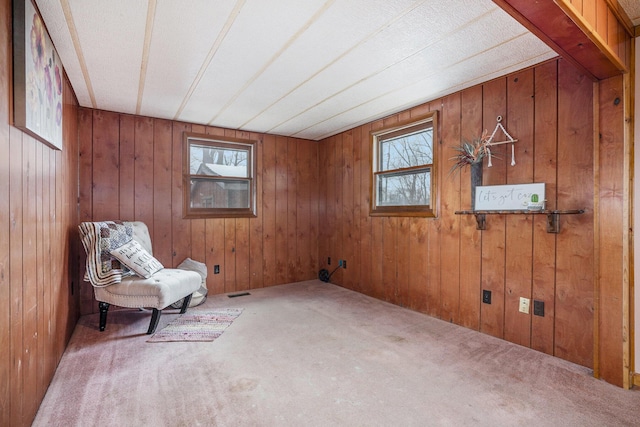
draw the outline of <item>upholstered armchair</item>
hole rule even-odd
[[[103,332],[106,326],[107,314],[110,305],[131,308],[149,308],[153,310],[147,334],[155,333],[162,310],[179,300],[183,300],[179,313],[184,313],[189,306],[192,294],[200,288],[202,280],[201,275],[194,271],[164,268],[160,262],[153,257],[151,241],[147,226],[142,222],[104,221],[100,222],[84,222],[79,225],[80,235],[85,250],[87,254],[85,280],[92,284],[95,297],[99,304],[100,313],[99,328]]]

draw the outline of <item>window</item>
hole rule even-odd
[[[185,133],[184,140],[183,190],[184,198],[184,218],[235,217],[255,217],[255,172],[256,168],[255,155],[255,141],[189,133]]]
[[[437,112],[432,112],[419,118],[376,131],[372,133],[372,182],[371,215],[396,216],[416,216],[435,217],[434,202],[435,198],[435,148],[434,141],[437,141]]]

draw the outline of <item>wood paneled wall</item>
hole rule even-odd
[[[63,121],[63,151],[52,149],[11,125],[12,86],[11,77],[11,1],[0,1],[0,146],[3,150],[0,159],[0,272],[0,386],[0,426],[30,426],[78,319],[77,251],[79,247],[77,233],[77,167],[78,163],[77,126],[77,105],[74,94],[65,78]]]
[[[596,266],[596,287],[595,292],[598,316],[595,322],[597,337],[594,351],[596,375],[620,386],[628,387],[630,380],[629,370],[631,369],[629,356],[630,336],[628,312],[633,287],[629,283],[629,269],[631,264],[629,253],[631,226],[629,222],[629,190],[630,150],[629,143],[625,139],[625,102],[624,83],[624,76],[618,76],[599,83],[597,95],[598,102],[597,113],[599,117],[598,142],[594,153],[598,167],[595,184],[597,208],[596,237],[598,256]]]
[[[319,180],[321,189],[319,258],[322,266],[326,266],[327,257],[347,260],[347,269],[339,269],[332,278],[335,283],[473,329],[589,367],[594,365],[594,298],[595,280],[594,215],[595,149],[594,84],[565,60],[556,60],[476,86],[321,141],[319,156],[321,166]],[[437,218],[369,217],[371,131],[429,110],[439,110],[440,142],[437,147],[439,201]],[[454,146],[464,139],[479,137],[483,130],[494,131],[497,116],[502,116],[505,127],[518,141],[515,145],[516,166],[512,167],[510,146],[495,147],[492,168],[484,167],[484,185],[539,182],[546,183],[547,208],[552,209],[586,209],[583,215],[562,215],[560,234],[546,233],[546,215],[487,215],[487,230],[478,232],[474,216],[455,215],[453,211],[470,209],[470,178],[468,169],[457,175],[448,175]],[[608,332],[613,332],[610,345],[619,349],[601,349],[601,362],[615,370],[621,357],[620,310]],[[620,298],[616,273],[623,265],[608,266],[602,261],[599,268],[600,278],[612,279],[612,289],[602,292],[612,298]],[[545,317],[519,313],[519,297],[541,300],[545,303]],[[621,221],[608,215],[603,219],[611,240],[619,241]],[[621,150],[606,150],[607,167],[598,171],[614,174],[613,163],[622,164]],[[482,289],[492,290],[492,304],[481,304]],[[608,117],[613,128],[622,127],[622,116]],[[607,175],[607,186],[620,184],[620,177]],[[611,135],[611,145],[623,145],[618,135]],[[619,191],[605,193],[618,201]],[[608,377],[620,379],[621,370]],[[620,253],[615,247],[611,257]]]
[[[80,172],[80,222],[118,219],[145,221],[151,234],[154,254],[165,266],[175,267],[187,257],[206,263],[208,268],[207,287],[212,294],[240,291],[316,278],[318,273],[317,247],[318,233],[318,144],[312,141],[236,131],[179,122],[81,108],[79,114]],[[229,219],[182,219],[182,148],[184,131],[257,140],[258,182],[257,193],[257,218]],[[82,282],[81,313],[97,312],[91,286]],[[214,265],[220,265],[220,274],[214,274]]]

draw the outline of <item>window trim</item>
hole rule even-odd
[[[439,200],[437,189],[438,155],[438,114],[437,110],[422,115],[401,121],[374,131],[370,131],[370,164],[371,168],[370,183],[370,216],[406,216],[435,218],[437,214],[437,207]],[[389,139],[409,132],[413,128],[418,127],[431,122],[433,131],[432,150],[433,162],[429,168],[423,165],[394,169],[392,173],[398,173],[430,169],[431,189],[431,205],[409,205],[377,206],[377,199],[376,178],[383,173],[379,169],[378,160],[381,140]],[[390,174],[386,170],[384,174]]]
[[[257,217],[256,208],[257,201],[256,192],[257,185],[256,181],[257,173],[257,141],[245,139],[188,132],[183,132],[183,139],[183,210],[183,218],[187,219],[204,218],[252,218]],[[246,147],[249,154],[247,171],[251,174],[248,178],[226,177],[213,177],[191,174],[190,165],[190,148],[192,144],[235,149],[239,147]],[[191,208],[191,182],[193,178],[206,181],[213,181],[222,179],[226,181],[239,180],[249,182],[249,208]]]

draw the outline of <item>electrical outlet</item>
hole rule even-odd
[[[341,261],[340,259],[339,262],[338,266],[341,267],[342,267],[343,263],[342,259]]]
[[[544,317],[544,301],[536,300],[534,300],[533,305],[533,313],[534,315]]]
[[[218,265],[214,265],[214,274],[219,274],[220,272],[220,266]]]
[[[342,266],[345,270],[347,267],[347,262],[348,261],[344,260],[342,262]]]
[[[530,306],[530,299],[522,297],[520,297],[519,310],[522,313],[529,314]]]
[[[489,290],[483,290],[482,297],[482,302],[486,304],[491,304],[491,291]]]

